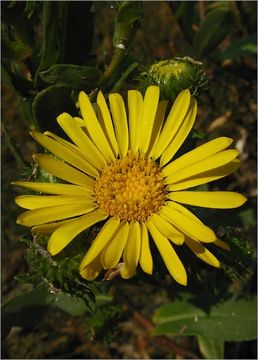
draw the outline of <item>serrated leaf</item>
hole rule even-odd
[[[177,300],[172,303],[160,307],[154,316],[154,320],[157,325],[153,332],[154,335],[174,334],[177,335],[192,336],[194,335],[218,340],[229,341],[242,341],[256,339],[256,297],[245,299],[241,299],[237,300],[232,298],[226,301],[212,305],[208,312],[203,310],[206,304],[207,300],[204,296],[201,301],[198,302],[199,306],[195,305],[188,300]]]
[[[76,90],[82,90],[89,91],[95,88],[100,78],[100,71],[94,67],[86,66],[82,66],[67,64],[58,64],[53,66],[47,70],[40,73],[40,76],[46,83],[50,84],[63,85],[71,89]]]
[[[196,51],[198,58],[206,55],[212,51],[215,50],[218,45],[224,38],[228,33],[233,22],[233,16],[231,12],[228,8],[224,7],[220,7],[209,12],[202,23],[201,22],[200,28],[196,35],[194,39],[194,47]]]
[[[80,298],[76,296],[70,296],[72,295],[65,293],[61,292],[56,296],[54,305],[60,309],[72,316],[77,316],[82,314],[86,312],[88,309],[84,301]]]

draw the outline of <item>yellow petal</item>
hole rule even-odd
[[[184,213],[177,210],[173,209],[168,206],[164,206],[160,211],[161,215],[166,217],[173,225],[185,234],[191,238],[197,241],[206,242],[214,242],[216,239],[214,232],[209,228],[203,224],[191,218]]]
[[[141,229],[140,224],[136,221],[132,221],[130,224],[128,239],[126,243],[123,256],[124,264],[121,271],[121,277],[125,279],[131,278],[135,274],[137,266],[139,260],[141,243]]]
[[[157,214],[153,214],[150,219],[152,222],[163,236],[164,236],[170,240],[175,244],[178,245],[182,245],[184,241],[185,237],[183,233],[179,231],[167,221],[163,218]]]
[[[184,214],[194,220],[202,224],[201,220],[195,215],[185,207],[180,204],[177,203],[173,201],[167,201],[166,204],[167,206]]]
[[[189,107],[191,98],[190,92],[187,88],[178,95],[174,103],[162,130],[157,143],[153,151],[153,156],[156,160],[164,151],[169,144],[172,139],[180,126],[186,114]]]
[[[221,209],[226,208],[235,208],[240,206],[244,204],[247,200],[244,196],[240,194],[235,192],[221,191],[181,191],[179,192],[173,192],[168,194],[167,197],[171,200],[181,203],[196,206],[211,208],[217,208]]]
[[[187,275],[184,266],[174,250],[171,244],[166,237],[165,237],[160,233],[152,222],[153,221],[148,221],[146,224],[155,243],[161,255],[168,270],[171,275],[179,284],[183,285],[187,285]]]
[[[239,168],[240,164],[240,160],[236,159],[234,160],[228,164],[222,166],[202,173],[187,179],[178,182],[167,186],[167,190],[170,191],[175,191],[187,189],[193,187],[211,182],[227,176]]]
[[[132,149],[135,153],[138,151],[140,142],[140,133],[142,121],[143,101],[142,95],[139,91],[135,90],[129,90],[128,93],[128,103],[129,117],[129,121],[130,149]]]
[[[99,210],[97,210],[92,212],[78,218],[68,223],[61,226],[56,230],[54,232],[51,236],[48,243],[48,250],[51,255],[55,255],[59,253],[65,247],[80,233],[95,224],[105,219],[108,216]]]
[[[76,145],[64,139],[49,131],[45,131],[43,134],[51,138],[56,141],[65,146],[71,150],[76,151],[76,149],[80,149]],[[61,118],[65,113],[61,115],[60,114]],[[68,116],[70,117],[71,116],[67,114],[67,116]]]
[[[97,147],[105,158],[110,161],[113,161],[115,158],[111,148],[96,116],[95,112],[89,99],[87,95],[82,90],[79,94],[79,104],[83,119],[84,119],[87,129],[92,140]]]
[[[86,201],[91,202],[93,201],[90,197],[68,196],[55,195],[55,196],[30,195],[29,195],[20,195],[15,198],[15,202],[21,207],[27,209],[31,209],[29,210],[36,209],[46,207],[61,205],[69,204],[73,204],[77,202]]]
[[[46,193],[50,194],[63,195],[85,196],[87,197],[92,194],[92,187],[85,187],[74,185],[67,184],[51,183],[30,182],[22,181],[15,181],[10,184],[26,188],[34,191]]]
[[[152,274],[153,270],[153,261],[150,249],[148,231],[146,225],[143,223],[141,223],[141,248],[140,253],[139,262],[143,271],[149,274]]]
[[[74,120],[68,113],[63,113],[56,118],[60,126],[73,142],[77,145],[84,155],[85,159],[92,165],[99,169],[106,165],[107,163],[103,155],[86,134],[83,130]]]
[[[41,225],[37,225],[32,228],[32,234],[36,234],[34,235],[41,234],[49,234],[53,233],[56,229],[63,225],[68,223],[69,222],[73,221],[73,219],[68,219],[70,220],[59,221],[51,223]]]
[[[102,92],[100,91],[99,90],[97,97],[97,104],[99,107],[100,113],[100,117],[99,117],[102,122],[102,127],[106,137],[108,139],[111,146],[115,155],[116,158],[118,154],[118,144],[116,139],[112,121],[110,113],[105,99]]]
[[[128,238],[129,228],[129,224],[125,221],[121,222],[119,228],[113,238],[110,242],[102,252],[101,258],[101,262],[104,269],[110,269],[115,267],[118,263],[120,259],[125,246],[126,242]]]
[[[230,249],[230,247],[225,242],[218,238],[217,238],[215,242],[214,241],[214,245],[215,245],[227,251],[231,250]]]
[[[83,159],[87,161],[85,155],[81,149],[76,145],[70,142],[65,140],[58,136],[48,131],[47,131],[43,134],[51,138],[57,142],[65,146],[69,149],[75,153]],[[61,119],[63,116],[63,118],[67,117],[65,113],[60,115]],[[70,117],[71,116],[67,114],[67,116],[68,116]]]
[[[158,105],[155,118],[152,132],[149,147],[147,153],[149,157],[152,157],[152,153],[155,146],[159,138],[160,133],[163,125],[166,111],[168,103],[169,102],[165,100],[158,102]]]
[[[160,90],[158,86],[149,86],[146,91],[145,93],[143,105],[142,120],[140,138],[140,148],[142,152],[146,153],[149,147],[152,132],[157,109],[159,100]]]
[[[129,141],[127,118],[125,107],[123,99],[121,95],[116,93],[114,93],[109,95],[109,99],[112,116],[115,128],[116,136],[118,144],[119,153],[121,157],[125,157],[128,151]]]
[[[164,176],[169,176],[169,175],[185,168],[195,163],[208,158],[217,153],[220,152],[230,146],[233,141],[231,138],[223,137],[219,137],[204,144],[188,152],[175,160],[168,165],[164,167],[162,171]]]
[[[100,261],[100,257],[99,256],[94,259],[93,259],[91,263],[85,267],[82,268],[82,270],[80,270],[80,275],[85,279],[88,281],[92,281],[96,279],[102,269],[102,266]]]
[[[73,117],[73,121],[75,121],[80,127],[85,128],[85,123],[83,119],[79,117]]]
[[[116,232],[120,224],[120,220],[115,218],[110,218],[105,224],[91,245],[89,249],[81,262],[80,267],[80,272],[86,266],[90,264],[101,252],[104,248],[109,242]]]
[[[229,163],[236,158],[240,153],[236,150],[226,150],[216,154],[208,158],[188,166],[176,172],[165,178],[165,184],[172,184],[181,181],[208,171],[213,169],[218,168]]]
[[[48,131],[44,132],[44,136],[45,135],[52,139],[68,148],[69,150],[73,152],[81,158],[89,163],[93,162],[91,161],[93,160],[89,161],[87,159],[93,156],[85,155],[85,154],[78,146],[72,143],[67,141],[56,135]],[[104,162],[104,164],[106,164],[105,160],[103,160]],[[95,162],[94,166],[97,168]],[[89,141],[91,140],[88,137]]]
[[[47,172],[59,178],[71,183],[78,185],[84,186],[88,186],[92,187],[94,182],[93,183],[93,179],[65,163],[50,156],[43,154],[34,154],[33,158],[37,164]]]
[[[26,226],[32,226],[42,224],[59,220],[66,219],[84,214],[89,212],[96,208],[96,204],[91,201],[81,201],[74,204],[67,204],[55,206],[46,207],[27,211],[18,216],[17,221],[18,224]]]
[[[160,165],[163,166],[172,159],[172,158],[184,142],[191,130],[195,121],[196,116],[197,112],[197,104],[196,100],[192,96],[189,108],[183,120],[181,125],[168,146],[162,154],[160,161]]]
[[[200,243],[189,238],[187,238],[186,237],[185,242],[190,249],[195,253],[195,255],[203,261],[214,267],[218,268],[220,267],[220,263],[216,257]]]
[[[31,134],[34,139],[44,147],[57,156],[65,161],[69,163],[73,166],[89,175],[96,177],[100,177],[96,169],[83,159],[74,152],[69,149],[64,145],[58,142],[47,136],[35,131],[32,131]]]

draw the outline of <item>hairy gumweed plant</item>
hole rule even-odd
[[[246,353],[232,343],[256,339],[256,300],[254,294],[253,277],[254,258],[251,240],[254,227],[252,194],[246,205],[246,197],[237,191],[250,195],[255,191],[248,188],[253,176],[243,175],[246,165],[233,178],[226,177],[238,169],[241,161],[252,161],[254,154],[246,140],[253,135],[251,117],[253,86],[247,96],[242,88],[250,85],[255,64],[249,58],[241,69],[241,57],[256,53],[256,25],[245,21],[237,27],[238,19],[251,19],[251,13],[245,13],[248,2],[209,2],[174,1],[166,2],[117,1],[113,2],[69,1],[4,1],[3,6],[3,78],[19,101],[20,118],[5,119],[4,133],[7,144],[20,169],[20,176],[10,172],[3,195],[10,200],[10,180],[16,186],[15,201],[23,210],[18,216],[17,223],[25,227],[16,227],[26,248],[26,263],[9,253],[17,244],[14,232],[7,246],[5,292],[7,302],[3,307],[4,337],[15,325],[16,330],[7,337],[8,348],[13,340],[18,351],[6,353],[6,358],[66,358],[70,357],[81,358],[157,358],[198,358],[200,354],[207,358],[235,358],[249,355],[249,345]],[[27,351],[26,332],[18,333],[17,326],[27,329],[38,327],[30,343],[39,345]],[[35,163],[30,166],[31,148],[17,122],[22,121],[34,140],[32,157]],[[132,354],[122,352],[122,342],[137,338]],[[20,293],[19,282],[32,284],[26,291],[10,300],[9,291]],[[15,220],[4,210],[7,238]],[[201,132],[196,129],[197,101],[200,107]],[[132,324],[136,321],[144,328],[140,333],[137,326],[123,326],[124,321]],[[166,13],[165,30],[161,30],[163,9]],[[174,341],[175,336],[190,336],[186,341]],[[239,10],[231,29],[232,12]],[[11,274],[15,274],[16,283],[9,284]],[[112,337],[113,346],[109,353],[108,345]],[[245,39],[236,39],[243,31]],[[225,341],[229,344],[224,357]],[[225,120],[227,135],[223,137]],[[109,30],[113,29],[112,42]],[[119,338],[114,332],[119,329]]]
[[[159,101],[160,91],[159,86],[149,86],[143,98],[139,91],[128,90],[127,108],[121,95],[117,93],[109,94],[109,107],[101,91],[97,94],[97,111],[94,110],[88,96],[83,91],[79,95],[79,102],[81,117],[73,117],[67,113],[60,114],[57,121],[72,142],[63,139],[50,132],[41,133],[36,131],[30,132],[34,139],[54,155],[40,154],[33,155],[34,162],[48,173],[62,180],[62,182],[49,183],[17,181],[12,184],[42,193],[38,195],[22,195],[15,198],[16,203],[27,210],[18,217],[17,224],[32,227],[33,234],[50,234],[47,248],[50,254],[54,256],[63,250],[76,236],[101,221],[102,227],[90,246],[85,239],[85,255],[81,262],[79,269],[81,276],[87,280],[95,280],[103,269],[110,270],[118,267],[122,278],[127,279],[135,275],[138,264],[148,275],[153,273],[153,263],[149,241],[154,241],[171,276],[182,285],[187,285],[187,274],[182,261],[178,257],[176,247],[185,245],[191,249],[193,253],[205,262],[215,267],[220,267],[219,261],[203,244],[212,243],[227,250],[228,246],[208,227],[183,205],[189,205],[210,208],[234,208],[242,205],[247,199],[237,192],[221,191],[192,191],[191,188],[225,177],[237,169],[240,163],[238,159],[239,152],[234,149],[228,149],[233,140],[226,137],[219,137],[204,144],[175,159],[175,155],[187,137],[194,124],[197,111],[197,102],[188,89],[180,92],[166,117],[167,101]]]

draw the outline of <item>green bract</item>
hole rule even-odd
[[[168,100],[174,101],[179,92],[188,87],[193,95],[198,95],[200,91],[207,89],[208,85],[207,77],[202,67],[203,64],[188,57],[181,58],[177,57],[171,59],[158,61],[150,66],[145,73],[142,74],[143,78],[142,83],[143,90],[150,85],[160,85],[161,97]]]

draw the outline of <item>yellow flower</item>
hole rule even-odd
[[[102,92],[98,92],[96,113],[86,93],[80,92],[79,103],[82,118],[72,117],[65,112],[56,119],[73,144],[49,132],[41,133],[32,130],[33,138],[57,157],[37,153],[32,156],[39,166],[47,172],[65,181],[61,183],[44,183],[17,181],[13,184],[48,195],[32,195],[18,196],[15,203],[28,210],[18,217],[17,223],[31,227],[34,234],[51,234],[48,244],[48,250],[51,255],[56,255],[80,233],[97,223],[105,220],[104,225],[86,253],[80,265],[80,275],[87,280],[94,280],[102,269],[120,269],[122,278],[129,278],[133,276],[139,263],[144,272],[151,274],[153,270],[153,262],[149,241],[149,234],[160,253],[169,272],[178,283],[186,286],[187,278],[185,269],[174,248],[185,243],[200,259],[213,266],[219,267],[219,262],[215,256],[203,246],[203,243],[213,243],[227,250],[227,245],[217,238],[213,230],[206,226],[191,212],[181,204],[213,208],[236,208],[247,200],[240,194],[232,192],[185,191],[190,188],[219,179],[235,171],[239,167],[238,150],[228,149],[233,140],[226,137],[219,137],[173,160],[173,158],[191,130],[195,120],[197,109],[196,101],[187,89],[181,92],[176,99],[166,119],[165,114],[168,102],[164,101],[159,102],[159,86],[149,86],[143,99],[141,93],[135,90],[128,91],[127,110],[121,94],[114,93],[109,95],[111,114]]]

